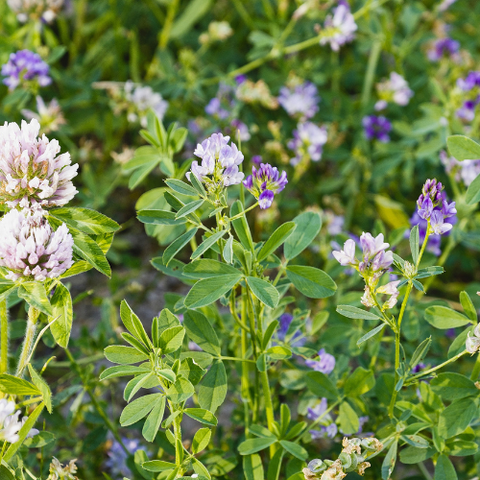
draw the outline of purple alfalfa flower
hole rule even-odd
[[[294,318],[291,314],[287,313],[283,313],[278,319],[279,323],[279,327],[277,331],[277,337],[280,342],[285,342],[289,328]],[[288,343],[289,345],[299,347],[304,345],[306,341],[301,332],[297,330],[292,336],[291,334]]]
[[[7,63],[2,66],[1,74],[6,77],[2,82],[9,87],[9,90],[13,90],[18,86],[24,82],[36,82],[41,87],[49,85],[52,81],[49,75],[49,65],[43,61],[41,57],[37,54],[28,50],[22,50],[11,54]]]
[[[354,39],[354,35],[358,27],[350,10],[349,4],[345,1],[340,1],[332,14],[327,16],[324,24],[324,28],[321,32],[320,37],[320,45],[330,44],[333,51],[338,51],[342,45],[353,40]]]
[[[304,159],[315,161],[319,161],[321,158],[324,146],[327,140],[327,131],[325,127],[320,127],[310,122],[305,122],[297,124],[297,129],[293,131],[294,138],[288,142],[288,148],[294,152],[295,156],[290,161],[291,165],[296,166]]]
[[[213,116],[219,119],[225,119],[229,117],[230,113],[225,109],[221,106],[221,101],[219,98],[215,97],[209,101],[205,108],[205,112],[209,115]]]
[[[314,440],[323,438],[327,437],[333,439],[336,435],[338,432],[338,428],[336,424],[333,422],[326,426],[321,426],[319,430],[310,430],[309,432]]]
[[[464,80],[461,78],[457,79],[457,87],[464,92],[466,97],[467,97],[460,108],[456,110],[456,115],[460,118],[466,121],[472,121],[475,116],[475,111],[477,106],[480,102],[480,71],[471,71]]]
[[[354,240],[348,239],[344,245],[344,249],[337,251],[333,251],[333,255],[336,260],[343,266],[357,266],[359,262],[355,257],[355,251],[356,245]]]
[[[274,195],[281,192],[285,187],[288,182],[286,172],[284,171],[280,174],[277,168],[265,163],[261,163],[259,168],[252,166],[252,174],[247,177],[243,183],[245,187],[258,201],[261,209],[268,209],[272,204],[274,199]]]
[[[320,418],[324,416],[327,410],[328,406],[327,400],[326,398],[322,398],[319,404],[312,408],[310,406],[307,411],[307,418],[310,420],[315,421]]]
[[[334,369],[336,361],[334,356],[325,352],[325,349],[322,348],[318,353],[319,360],[306,359],[305,363],[306,365],[316,371],[318,371],[327,375],[331,373]]]
[[[433,234],[440,235],[444,234],[452,229],[452,224],[444,222],[445,217],[444,213],[440,210],[434,210],[430,217],[430,225]]]
[[[480,87],[480,71],[471,71],[464,80],[461,78],[457,79],[457,86],[462,90],[466,92],[470,91],[476,87]]]
[[[4,202],[11,208],[18,206],[25,208],[39,205],[43,208],[48,208],[65,205],[74,197],[77,192],[71,180],[77,175],[78,164],[71,165],[70,153],[65,153],[57,155],[60,151],[60,146],[58,141],[54,139],[50,140],[44,135],[39,139],[40,123],[34,118],[30,123],[22,121],[21,127],[15,123],[11,123],[0,126],[0,203]]]
[[[450,38],[446,37],[435,40],[427,52],[427,56],[431,62],[438,62],[441,58],[446,57],[456,58],[459,50],[460,46],[459,42]]]
[[[368,262],[371,260],[384,250],[389,247],[388,243],[384,242],[384,236],[381,232],[377,237],[373,237],[369,232],[363,232],[360,238],[360,244],[362,248],[363,252],[363,261]]]
[[[303,83],[290,88],[286,86],[282,87],[278,98],[279,103],[286,111],[290,116],[302,120],[312,118],[319,109],[318,104],[320,100],[316,86],[312,83],[307,81]]]
[[[107,453],[108,458],[105,462],[105,466],[113,476],[129,477],[132,473],[127,464],[128,457],[134,455],[137,450],[141,448],[140,440],[134,439],[130,439],[123,437],[122,442],[128,451],[128,453],[124,450],[121,444],[115,439],[111,440],[111,445]]]
[[[258,155],[254,155],[253,157],[252,155],[251,161],[255,166],[259,167],[262,162],[263,162],[262,157],[263,156]]]
[[[459,118],[469,122],[473,121],[475,117],[475,110],[477,106],[480,102],[480,96],[477,98],[465,101],[462,106],[456,110],[456,114]]]
[[[377,91],[381,100],[375,104],[375,110],[379,111],[383,109],[387,106],[388,102],[391,102],[401,106],[404,106],[408,104],[410,99],[414,93],[409,87],[407,82],[403,76],[395,72],[390,72],[390,79],[386,79],[376,85]]]
[[[443,220],[447,218],[454,217],[456,214],[455,202],[450,203],[446,200],[446,196],[443,185],[435,179],[427,179],[422,189],[422,192],[417,201],[418,215],[425,220],[429,220],[435,211],[440,211],[443,216]],[[436,213],[434,218],[437,229],[439,228],[440,216]]]
[[[412,374],[416,374],[420,372],[422,370],[426,368],[426,364],[422,362],[420,362],[412,368],[411,372]]]
[[[247,80],[247,76],[243,74],[235,76],[235,81],[238,86]]]
[[[383,143],[387,143],[391,140],[389,134],[392,128],[390,121],[386,117],[382,116],[368,115],[370,116],[365,116],[362,120],[362,124],[364,128],[364,132],[366,139],[371,140],[376,139]]]
[[[238,119],[233,119],[231,122],[232,132],[232,137],[233,135],[236,139],[237,138],[243,142],[250,140],[251,136],[248,127],[245,123]]]
[[[198,145],[193,154],[201,159],[201,165],[196,160],[192,162],[191,171],[185,174],[190,181],[190,175],[193,174],[210,188],[213,189],[238,184],[243,180],[244,174],[240,172],[238,167],[243,161],[244,157],[242,153],[232,141],[229,146],[230,137],[222,135],[221,133],[215,133]]]
[[[25,209],[21,211],[14,209],[4,215],[0,221],[0,266],[5,268],[8,272],[6,278],[15,281],[20,279],[44,282],[48,278],[55,278],[61,275],[73,265],[73,238],[64,222],[54,231],[43,215],[41,210],[34,211]]]

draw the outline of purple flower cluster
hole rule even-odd
[[[461,78],[457,80],[457,86],[464,92],[468,93],[468,98],[464,101],[462,106],[456,112],[457,116],[462,119],[468,121],[472,121],[475,116],[475,108],[480,102],[480,96],[478,87],[480,87],[480,71],[471,71],[464,80]]]
[[[422,193],[417,200],[417,212],[420,218],[430,223],[430,229],[429,233],[440,235],[445,233],[452,229],[452,224],[444,221],[456,214],[455,202],[448,203],[445,192],[443,190],[443,185],[435,179],[428,179],[425,183],[422,189]]]
[[[197,161],[193,161],[191,167],[191,172],[187,172],[187,177],[190,181],[190,174],[192,173],[200,180],[213,188],[233,185],[238,184],[243,180],[244,174],[240,172],[238,166],[243,162],[244,158],[242,153],[233,142],[229,146],[228,143],[231,137],[222,135],[221,133],[215,133],[198,145],[193,153],[202,160],[200,166]]]
[[[307,81],[291,88],[285,86],[280,89],[280,94],[278,98],[279,103],[287,112],[290,116],[304,120],[308,119],[314,116],[319,109],[318,104],[320,100],[316,86],[310,82]]]
[[[28,50],[22,50],[11,54],[7,63],[2,66],[1,75],[7,77],[2,82],[9,87],[9,90],[13,90],[24,81],[35,82],[41,87],[49,85],[52,81],[48,74],[49,74],[49,65],[43,61],[39,55]]]
[[[453,157],[448,156],[447,152],[441,150],[440,155],[440,159],[445,168],[445,169],[448,174],[452,174],[456,181],[462,181],[468,187],[480,173],[480,159],[465,160],[460,162]]]
[[[128,454],[124,450],[121,444],[115,439],[114,439],[107,454],[108,458],[105,463],[105,467],[114,475],[123,477],[130,476],[132,473],[127,465]],[[141,447],[139,440],[133,439],[122,438],[123,443],[131,455],[134,455],[137,450]]]
[[[267,209],[272,205],[275,194],[281,192],[285,187],[288,182],[286,172],[284,171],[280,174],[277,168],[267,164],[261,163],[259,168],[252,166],[252,174],[247,177],[243,183],[245,187],[252,193],[258,201],[261,209]]]
[[[333,421],[331,417],[326,412],[328,408],[327,398],[322,398],[319,404],[312,408],[308,407],[307,417],[309,420],[316,421],[321,419],[328,425],[321,425],[319,430],[310,430],[310,433],[313,439],[323,438],[326,436],[330,438],[334,438],[338,431],[337,425]]]
[[[40,212],[33,213],[27,209],[21,211],[13,209],[2,217],[0,221],[0,266],[8,268],[9,272],[6,277],[15,281],[21,278],[38,281],[43,281],[47,278],[54,278],[59,276],[73,265],[72,255],[73,239],[66,225],[62,224],[55,232]]]
[[[289,161],[293,166],[297,165],[304,159],[310,159],[313,161],[319,161],[321,158],[323,150],[323,146],[327,140],[327,131],[325,127],[319,127],[313,123],[309,122],[306,122],[297,124],[297,128],[293,133],[294,138],[288,142],[288,147],[294,152],[295,156]]]
[[[353,15],[351,13],[349,4],[344,0],[340,0],[338,5],[335,9],[333,15],[328,15],[324,24],[324,29],[321,34],[320,44],[324,45],[329,43],[333,51],[338,51],[340,47],[346,43],[351,42],[354,38],[354,34],[358,28]]]
[[[318,353],[318,360],[314,360],[308,359],[305,362],[306,365],[316,371],[323,373],[327,375],[331,373],[334,369],[336,361],[334,356],[325,352],[325,349],[321,349]]]
[[[392,126],[389,120],[383,116],[369,115],[371,116],[365,116],[362,121],[362,124],[364,128],[365,137],[369,140],[376,139],[383,143],[386,143],[390,141],[389,134],[392,128]]]
[[[428,50],[427,55],[430,61],[434,62],[438,62],[441,58],[446,57],[451,57],[453,58],[457,56],[460,46],[459,42],[450,38],[446,37],[447,38],[440,38],[434,41],[432,45]]]
[[[294,317],[288,313],[283,313],[279,318],[279,327],[277,331],[277,337],[279,341],[284,342],[286,341],[287,334]],[[299,331],[297,331],[290,337],[288,342],[290,346],[295,346],[299,347],[305,345],[306,339],[302,337],[302,333]]]

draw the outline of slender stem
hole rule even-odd
[[[480,373],[480,354],[478,354],[477,357],[476,362],[472,371],[470,379],[473,381],[475,381],[477,380]]]
[[[114,437],[119,443],[122,448],[129,457],[131,453],[127,448],[123,442],[121,438],[115,425],[111,421],[108,417],[94,394],[91,390],[91,388],[85,380],[83,376],[82,371],[77,362],[68,348],[66,348],[65,352],[70,361],[71,365],[73,369],[77,374],[81,381],[84,389],[89,396],[95,409],[96,409],[98,413],[105,423],[107,427],[112,433]]]
[[[265,408],[267,420],[268,429],[273,433],[275,433],[274,424],[274,414],[272,398],[269,382],[267,370],[263,370],[260,374],[262,385],[265,404]],[[275,444],[270,446],[270,457],[273,457],[277,449]]]
[[[165,50],[169,40],[172,27],[174,19],[178,9],[179,4],[179,0],[173,0],[170,5],[168,9],[167,14],[164,25],[162,31],[160,35],[159,48],[161,50]]]
[[[34,342],[37,326],[37,322],[40,312],[36,309],[30,305],[28,312],[28,317],[27,324],[24,341],[23,345],[22,350],[18,364],[16,375],[19,379],[22,377],[28,362]]]
[[[249,413],[255,411],[250,391],[250,384],[249,380],[250,374],[250,369],[248,363],[244,362],[242,364],[241,391],[241,394],[244,405],[244,419],[247,436],[248,436],[250,421]],[[241,331],[241,357],[246,359],[247,353],[247,330],[243,329]],[[247,309],[245,295],[242,295],[242,318],[247,319]]]
[[[467,353],[466,349],[455,356],[446,361],[439,365],[430,369],[424,371],[407,379],[408,383],[412,381],[430,374],[440,369],[449,364],[454,362],[460,358]]]
[[[244,296],[244,300],[247,305],[247,316],[249,320],[250,328],[250,333],[252,349],[255,362],[258,360],[258,356],[256,340],[256,333],[255,318],[253,310],[253,307],[248,285],[246,285]],[[255,380],[254,399],[255,407],[253,411],[253,421],[256,422],[258,418],[260,405],[258,400],[259,394],[259,381],[258,376],[259,372],[257,368],[254,369],[255,375]]]
[[[255,202],[254,204],[241,212],[233,217],[232,217],[228,220],[232,221],[242,217],[244,214],[252,210],[257,206],[258,206],[258,202]]]
[[[367,69],[363,86],[361,101],[362,107],[365,108],[370,100],[371,92],[372,87],[375,75],[375,71],[377,66],[381,51],[382,47],[382,41],[376,41],[373,45],[370,52]]]
[[[426,480],[433,480],[433,478],[429,472],[428,471],[423,462],[419,462],[417,465],[419,469],[424,476]]]
[[[0,373],[2,374],[8,372],[8,345],[9,341],[8,334],[8,317],[7,300],[0,301],[0,334],[1,338],[0,343]]]
[[[309,429],[316,427],[325,416],[343,401],[343,396],[342,398],[338,400],[331,405],[318,417],[310,424]],[[294,443],[297,443],[305,439],[306,435],[307,435],[308,431],[304,431],[298,435],[296,439],[293,440]]]
[[[174,420],[173,427],[174,427],[175,443],[175,462],[177,467],[180,468],[183,460],[183,446],[182,442],[181,421],[181,415],[177,415]],[[177,473],[178,477],[183,475],[183,471],[181,468]],[[171,402],[169,402],[171,410],[173,414],[173,406]]]
[[[251,363],[255,363],[255,361],[249,359],[234,357],[226,356],[222,356],[217,358],[228,361],[234,361]]]

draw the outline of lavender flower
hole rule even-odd
[[[7,0],[8,5],[11,9],[11,10],[17,14],[17,19],[21,22],[26,22],[30,17],[34,20],[40,19],[48,23],[54,20],[54,19],[63,6],[65,0]]]
[[[21,111],[25,118],[29,120],[36,119],[42,127],[42,133],[47,133],[58,130],[60,126],[66,124],[66,121],[63,115],[61,108],[56,99],[52,99],[47,105],[40,95],[36,97],[37,112],[30,111],[25,109]]]
[[[231,122],[232,131],[232,135],[236,136],[243,142],[250,140],[251,136],[247,125],[238,119],[233,119]]]
[[[254,155],[253,157],[252,155],[251,161],[255,166],[259,167],[262,162],[262,156],[258,155]]]
[[[258,169],[254,165],[252,168],[252,175],[248,176],[243,184],[258,201],[261,209],[267,209],[272,205],[275,194],[281,192],[285,187],[288,182],[286,172],[284,171],[280,174],[277,168],[270,165],[262,163]]]
[[[389,133],[392,128],[391,124],[389,120],[383,116],[378,116],[370,115],[363,118],[362,122],[364,129],[365,136],[368,140],[377,139],[382,143],[386,143],[390,141]]]
[[[458,57],[458,53],[460,46],[459,42],[447,37],[448,38],[440,38],[434,41],[430,47],[427,52],[427,56],[431,62],[438,62],[444,57],[450,57],[454,58]]]
[[[475,108],[480,102],[480,71],[471,71],[464,80],[460,78],[457,81],[457,85],[460,90],[464,92],[465,96],[467,97],[462,106],[456,112],[457,116],[462,119],[468,121],[472,121],[475,116]]]
[[[244,173],[240,172],[238,166],[244,161],[244,156],[233,142],[229,146],[228,143],[231,137],[222,135],[221,133],[215,133],[198,145],[193,154],[202,159],[201,165],[196,161],[192,161],[191,172],[186,173],[189,180],[192,172],[201,182],[206,183],[210,190],[221,189],[225,186],[235,185],[240,183],[244,177]]]
[[[344,217],[340,215],[336,215],[331,211],[324,211],[324,222],[328,231],[329,235],[334,236],[340,234],[343,230],[344,221]]]
[[[230,112],[221,106],[221,99],[217,97],[213,97],[206,106],[205,108],[205,112],[209,115],[211,115],[219,119],[225,119],[229,117],[230,113]]]
[[[310,122],[306,122],[297,124],[297,130],[293,131],[294,138],[288,142],[288,147],[295,152],[295,157],[291,158],[290,163],[294,166],[299,164],[304,159],[310,159],[314,161],[319,161],[321,158],[323,150],[323,146],[327,140],[327,132],[325,127],[320,127]]]
[[[130,476],[132,473],[127,465],[128,454],[123,449],[120,443],[115,439],[114,439],[107,454],[109,458],[105,461],[105,465],[113,475],[117,475],[123,477]],[[122,441],[129,452],[132,456],[141,446],[139,440],[133,439],[122,438]]]
[[[382,310],[389,309],[393,308],[396,304],[398,300],[399,293],[398,286],[401,281],[397,280],[388,283],[376,289],[376,293],[390,295],[390,298],[382,305]]]
[[[327,400],[326,398],[322,398],[319,404],[312,408],[308,407],[307,418],[313,421],[321,420],[323,422],[329,425],[321,425],[319,430],[310,430],[310,433],[313,439],[323,438],[326,436],[330,438],[334,438],[338,431],[337,426],[332,420],[332,418],[326,412],[328,408]]]
[[[289,328],[292,322],[294,317],[288,313],[283,313],[279,318],[279,328],[277,331],[277,337],[281,342],[285,342]],[[288,342],[290,346],[295,346],[300,347],[304,345],[306,341],[306,338],[301,338],[303,334],[299,331],[296,331],[290,338]]]
[[[343,266],[352,266],[356,267],[359,263],[355,256],[355,251],[356,245],[354,240],[348,239],[344,245],[344,249],[339,251],[334,251],[332,252],[335,259]]]
[[[390,78],[376,85],[377,91],[380,99],[375,106],[375,110],[379,111],[385,108],[390,101],[401,106],[404,106],[408,104],[410,99],[414,93],[409,87],[407,82],[402,76],[395,72],[391,72]]]
[[[7,63],[2,66],[1,75],[7,77],[2,82],[8,86],[10,91],[14,90],[16,87],[25,82],[32,83],[42,87],[49,85],[52,81],[49,75],[49,65],[43,61],[41,57],[37,54],[28,50],[22,50],[11,54]]]
[[[38,205],[47,208],[65,205],[74,197],[77,192],[71,180],[77,175],[78,164],[71,165],[70,154],[66,153],[57,156],[60,150],[59,142],[54,139],[50,141],[45,135],[38,139],[40,126],[37,120],[33,119],[29,124],[22,120],[21,128],[15,123],[6,124],[0,127],[0,202],[5,202],[11,209],[19,205],[23,208]]]
[[[445,233],[453,227],[451,223],[444,224],[444,220],[451,217],[454,217],[456,213],[455,202],[448,203],[445,192],[443,192],[443,185],[435,179],[428,179],[425,183],[422,189],[422,193],[417,201],[418,215],[425,220],[430,220],[432,229],[434,229],[434,233],[437,234]]]
[[[319,361],[308,359],[305,362],[306,365],[311,368],[327,375],[331,373],[335,366],[335,357],[332,355],[325,352],[325,349],[321,349],[318,353]]]
[[[14,209],[4,215],[0,221],[0,265],[10,271],[5,277],[15,281],[21,279],[38,281],[42,282],[49,278],[54,278],[59,276],[73,265],[72,256],[73,239],[64,223],[54,232],[51,227],[41,213],[28,210],[21,211]]]
[[[126,108],[128,109],[127,119],[133,123],[139,120],[142,127],[146,128],[147,124],[147,114],[149,109],[152,109],[157,117],[162,120],[168,107],[168,104],[159,93],[154,91],[150,86],[144,86],[136,84],[130,80],[125,83],[124,90],[125,98],[130,105]]]
[[[440,159],[447,173],[452,175],[456,181],[463,181],[464,185],[468,187],[480,173],[480,159],[470,160],[465,160],[461,162],[457,161],[454,157],[448,156],[447,152],[441,150],[440,155]]]
[[[333,51],[338,51],[341,45],[350,42],[354,39],[354,34],[358,27],[352,14],[351,13],[349,5],[346,1],[340,1],[338,5],[335,9],[333,15],[328,15],[325,20],[324,29],[321,33],[320,45],[324,45],[329,43]]]
[[[318,110],[318,104],[320,100],[316,86],[310,82],[307,81],[291,88],[285,86],[280,89],[280,94],[278,98],[279,103],[287,112],[291,116],[304,121],[305,120],[313,117]]]
[[[28,417],[23,417],[21,421],[19,418],[21,411],[19,410],[15,411],[16,407],[15,402],[2,399],[0,401],[0,440],[10,443],[14,443],[18,441],[19,437],[18,433],[24,424],[28,419]],[[27,438],[31,438],[40,432],[36,429],[32,428],[27,435]]]
[[[307,418],[313,421],[315,421],[321,417],[323,417],[328,407],[327,399],[326,398],[322,398],[319,404],[312,408],[309,407],[307,413]]]

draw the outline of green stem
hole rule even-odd
[[[226,356],[223,356],[219,357],[215,357],[218,358],[221,360],[232,361],[244,362],[251,363],[255,363],[254,361],[249,359],[243,358],[234,357]]]
[[[95,395],[91,390],[90,384],[88,385],[83,376],[82,371],[77,362],[68,348],[66,348],[65,352],[70,361],[71,365],[73,369],[80,379],[84,389],[86,391],[90,398],[94,407],[98,413],[105,423],[107,427],[112,433],[114,437],[118,442],[126,454],[130,456],[131,454],[123,442],[121,438],[115,425],[111,421],[108,417],[97,399]]]
[[[28,312],[28,317],[27,324],[24,341],[20,357],[17,368],[16,377],[21,378],[27,365],[31,352],[34,343],[37,326],[37,322],[40,312],[34,308],[35,307],[30,306]]]
[[[183,461],[183,453],[184,455],[182,440],[181,423],[181,419],[182,415],[177,415],[174,420],[173,427],[174,427],[175,443],[175,461],[176,465],[179,470],[177,473],[177,477],[183,476],[183,469],[180,468]],[[170,408],[173,414],[173,406],[170,401]]]
[[[433,480],[433,478],[428,471],[423,462],[419,462],[417,465],[420,471],[424,476],[426,480]]]
[[[0,343],[0,372],[1,374],[9,372],[8,371],[8,316],[7,301],[3,299],[0,303],[0,334],[1,338]]]
[[[242,217],[244,214],[252,210],[257,206],[258,206],[258,202],[255,202],[254,204],[233,217],[232,217],[228,220],[232,221]]]
[[[473,381],[475,381],[477,380],[480,373],[480,354],[478,354],[477,357],[476,362],[472,371],[470,379]]]
[[[363,86],[361,101],[362,108],[366,107],[370,100],[372,86],[375,77],[375,73],[382,47],[382,41],[375,41],[370,52],[367,69]]]
[[[166,18],[160,35],[159,46],[159,50],[164,50],[167,46],[169,40],[172,27],[178,8],[179,4],[179,0],[173,0],[170,4],[168,9]]]
[[[261,381],[262,383],[263,393],[265,404],[265,408],[267,420],[268,429],[274,434],[275,433],[274,420],[275,422],[272,398],[269,382],[267,370],[260,372]],[[273,457],[277,449],[276,444],[270,445],[270,458],[274,458]]]
[[[460,358],[467,353],[466,349],[455,356],[446,361],[439,365],[428,370],[422,372],[407,379],[408,384],[409,384],[413,381],[430,374],[440,369],[449,364],[454,362]]]
[[[255,410],[250,392],[250,369],[247,362],[243,362],[242,365],[241,390],[241,394],[244,405],[244,417],[245,427],[247,434],[248,439],[248,431],[250,423],[250,419],[249,412],[255,412]],[[247,358],[247,345],[248,341],[247,337],[248,331],[242,328],[241,333],[241,358]],[[247,319],[247,308],[245,295],[242,295],[242,318]]]

